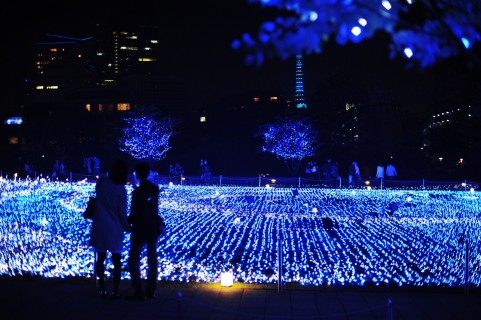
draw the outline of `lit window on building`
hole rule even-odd
[[[14,145],[18,144],[18,137],[10,137],[9,140],[9,144],[13,144]]]
[[[120,111],[129,111],[130,109],[130,104],[128,103],[118,103],[117,106],[117,110]]]
[[[36,90],[43,90],[44,88],[44,86],[36,86],[36,88],[35,86]]]
[[[91,112],[91,105],[90,104],[86,104],[86,110],[87,112]]]
[[[270,97],[270,99],[271,103],[273,101],[277,101],[278,99],[278,97],[274,96]]]
[[[206,117],[205,116],[201,116],[200,118],[200,122],[206,122]]]
[[[55,85],[53,86],[47,86],[46,89],[49,90],[58,90],[59,87]]]
[[[260,100],[260,98],[258,97],[254,97],[253,100],[255,102],[259,102]]]
[[[346,111],[348,111],[353,108],[355,108],[355,105],[353,104],[346,103],[345,107],[346,109]]]

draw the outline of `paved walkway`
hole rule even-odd
[[[155,298],[140,302],[130,301],[125,298],[117,300],[98,297],[92,279],[48,279],[25,277],[13,277],[1,276],[0,283],[1,319],[123,319],[228,320],[259,319],[270,320],[351,319],[362,320],[385,319],[389,320],[414,319],[481,319],[481,291],[472,289],[467,292],[459,289],[381,289],[377,288],[350,289],[285,287],[280,290],[276,286],[235,284],[231,287],[222,287],[218,284],[183,284],[161,283]],[[129,281],[122,281],[122,290],[127,296],[131,290]]]

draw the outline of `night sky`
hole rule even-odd
[[[263,8],[258,4],[249,4],[248,0],[168,1],[126,2],[102,1],[46,1],[29,5],[20,2],[12,4],[13,10],[4,12],[4,19],[0,19],[3,28],[1,93],[3,101],[0,116],[10,114],[20,106],[18,94],[24,76],[34,70],[33,59],[33,43],[46,33],[82,37],[92,36],[96,24],[126,28],[142,25],[155,25],[160,27],[163,44],[164,76],[179,79],[186,85],[189,94],[186,98],[196,108],[200,106],[231,107],[222,101],[241,101],[255,95],[289,97],[295,96],[295,58],[267,60],[262,67],[245,66],[243,53],[231,50],[232,41],[240,38],[245,31],[255,36],[262,21],[272,20],[275,10]],[[481,79],[480,64],[476,68],[469,67],[465,58],[439,63],[434,67],[423,69],[410,64],[406,58],[389,59],[389,44],[382,35],[372,40],[340,46],[332,42],[325,44],[321,54],[304,56],[304,87],[310,110],[320,110],[319,114],[328,114],[324,120],[336,122],[335,116],[343,110],[346,103],[360,104],[378,110],[390,106],[406,112],[406,118],[419,126],[411,129],[416,132],[436,112],[469,105],[480,106]],[[192,167],[196,168],[199,156],[195,154]],[[225,158],[231,158],[232,154],[226,149]],[[232,168],[241,167],[233,162]],[[248,152],[238,151],[247,157]]]
[[[168,1],[126,2],[118,3],[111,1],[46,1],[27,5],[23,3],[13,4],[14,10],[3,13],[9,16],[1,22],[7,32],[4,48],[8,48],[6,59],[2,59],[2,95],[4,99],[3,112],[18,105],[14,95],[25,73],[33,68],[31,47],[34,41],[44,33],[54,33],[83,37],[90,36],[92,28],[96,23],[126,27],[130,25],[160,25],[162,32],[162,37],[166,49],[163,58],[167,62],[165,72],[186,82],[194,101],[203,101],[207,104],[222,101],[223,97],[250,94],[289,96],[294,95],[295,75],[294,58],[283,61],[279,59],[269,60],[261,67],[245,66],[242,52],[234,52],[230,47],[232,41],[238,38],[245,32],[256,33],[261,21],[269,20],[273,11],[244,0],[209,0],[205,1]],[[340,46],[327,43],[321,55],[306,56],[304,60],[305,70],[305,93],[308,98],[348,100],[356,101],[360,96],[368,95],[375,90],[380,90],[399,98],[399,103],[416,110],[431,111],[438,104],[453,104],[461,98],[468,101],[477,91],[477,85],[471,85],[471,79],[477,76],[462,63],[446,65],[427,70],[410,68],[404,59],[389,60],[388,43],[379,40],[353,45]],[[468,93],[459,95],[461,89]]]
[[[9,31],[6,40],[8,44],[7,59],[2,59],[2,69],[5,70],[2,82],[2,95],[10,97],[5,109],[15,104],[13,93],[23,77],[23,73],[33,69],[31,47],[35,40],[45,33],[84,37],[91,36],[95,24],[111,25],[127,28],[131,25],[157,25],[161,27],[162,38],[165,46],[164,59],[166,67],[165,71],[175,77],[184,79],[197,99],[210,99],[215,103],[216,96],[255,92],[270,94],[292,94],[294,89],[294,61],[273,61],[261,67],[245,67],[242,53],[233,51],[230,47],[232,41],[241,36],[243,32],[254,32],[258,27],[262,17],[269,13],[258,5],[248,4],[246,0],[224,1],[215,0],[198,2],[162,1],[151,1],[153,5],[134,6],[135,2],[109,4],[102,1],[49,1],[33,4],[26,13],[19,4],[15,5],[17,9],[12,11],[9,21],[2,22]]]

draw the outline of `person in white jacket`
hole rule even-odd
[[[95,187],[96,193],[96,205],[92,220],[92,225],[90,237],[90,244],[93,248],[96,255],[95,271],[98,281],[99,292],[101,297],[106,297],[109,293],[106,289],[104,272],[105,268],[104,264],[106,259],[107,251],[111,252],[112,262],[114,266],[113,275],[113,289],[112,298],[120,298],[119,290],[121,274],[121,255],[123,248],[124,232],[130,232],[130,226],[127,219],[127,191],[125,185],[128,179],[128,168],[126,162],[122,160],[117,160],[113,164],[108,174],[108,177],[99,179]]]

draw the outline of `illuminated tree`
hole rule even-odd
[[[391,57],[402,55],[417,62],[424,67],[429,66],[440,60],[464,54],[471,54],[475,45],[479,46],[481,38],[481,2],[477,0],[384,0],[377,1],[366,0],[247,0],[252,3],[258,2],[265,7],[279,8],[279,14],[277,18],[262,23],[256,38],[246,33],[232,44],[233,49],[244,49],[247,53],[246,60],[247,64],[262,64],[266,57],[278,56],[284,59],[298,54],[321,53],[324,43],[333,38],[340,46],[349,42],[358,43],[373,36],[380,31],[390,36]],[[470,56],[477,60],[474,54]]]
[[[158,120],[149,116],[134,116],[133,115],[122,118],[126,125],[123,129],[123,136],[119,139],[120,150],[126,152],[139,161],[146,161],[153,167],[156,162],[162,160],[170,149],[169,140],[174,133],[173,128],[176,123],[174,119],[168,117]]]
[[[309,122],[304,120],[281,120],[276,123],[265,125],[260,129],[259,134],[263,140],[263,144],[261,148],[262,152],[269,152],[275,155],[278,159],[282,159],[292,174],[298,174],[300,163],[304,158],[314,156],[317,148],[318,140],[317,132]]]

